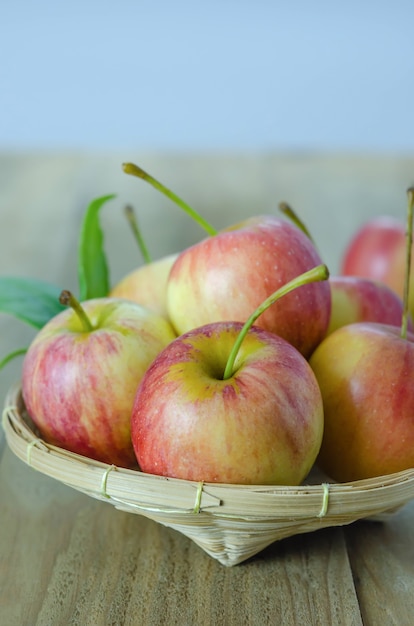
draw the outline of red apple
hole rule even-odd
[[[400,328],[366,322],[341,327],[326,338],[317,348],[310,359],[310,364],[316,376],[322,393],[324,408],[324,435],[317,463],[334,480],[344,482],[373,477],[400,471],[414,466],[414,334],[408,333],[406,337],[400,337]]]
[[[180,253],[170,272],[167,288],[167,305],[169,317],[178,334],[212,322],[231,320],[244,321],[261,302],[286,282],[321,263],[320,257],[313,243],[298,227],[284,220],[269,215],[253,217],[205,239]],[[305,357],[309,356],[325,335],[329,324],[331,301],[330,288],[326,281],[302,286],[284,298],[279,307],[270,307],[256,323],[261,327],[282,337],[294,345]]]
[[[267,307],[276,302],[271,295],[243,325],[239,322],[216,322],[191,330],[170,343],[156,358],[148,369],[138,388],[132,413],[131,436],[141,470],[149,473],[197,481],[248,484],[300,484],[311,468],[320,448],[323,429],[323,411],[320,391],[314,375],[306,359],[288,342],[274,334],[252,325]],[[319,281],[327,278],[327,269],[321,266],[306,274]],[[276,293],[277,297],[284,295],[298,282],[294,280]]]
[[[406,244],[406,231],[403,223],[395,218],[387,216],[380,216],[364,224],[355,234],[349,243],[343,255],[340,272],[345,275],[354,275],[381,281],[392,289],[402,298],[405,278]],[[409,309],[413,317],[414,314],[414,274],[411,270],[411,279]]]
[[[137,385],[154,357],[176,336],[166,319],[130,302],[108,298],[101,298],[84,302],[81,309],[75,304],[75,310],[67,309],[50,320],[39,332],[30,346],[23,363],[22,382],[23,397],[28,411],[46,441],[68,450],[111,464],[127,467],[137,466],[130,436],[130,417]]]
[[[258,327],[251,329],[241,349],[235,374],[229,379],[223,381],[222,376],[229,352],[241,328],[241,323],[223,322],[207,325],[190,331],[169,344],[152,363],[139,386],[132,414],[131,435],[139,465],[144,472],[197,481],[250,484],[298,484],[304,479],[314,463],[321,442],[323,426],[323,412],[319,388],[306,360],[290,343]]]
[[[328,334],[340,327],[354,322],[370,321],[398,326],[402,323],[403,311],[403,301],[392,289],[380,282],[355,276],[331,276],[329,280],[332,298],[332,308]],[[413,328],[411,319],[409,319],[409,329]]]
[[[111,297],[124,298],[138,303],[165,317],[168,316],[167,312],[166,299],[167,281],[170,270],[178,254],[172,254],[157,260],[147,263],[134,270],[121,279],[111,290],[109,296]]]
[[[193,328],[217,321],[244,321],[256,307],[285,283],[321,263],[321,258],[308,234],[297,225],[271,216],[253,217],[219,232],[191,207],[173,192],[134,163],[123,163],[124,172],[146,181],[180,207],[207,232],[210,237],[180,253],[171,270],[167,286],[167,313],[177,333],[181,334]],[[266,311],[257,324],[262,327],[283,337],[293,344],[307,358],[325,335],[329,324],[331,301],[329,284],[319,283],[302,287],[284,299],[282,307]]]

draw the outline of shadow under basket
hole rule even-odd
[[[208,554],[225,566],[236,565],[255,555],[272,543],[280,539],[329,527],[345,525],[364,518],[379,519],[392,513],[414,498],[414,469],[371,479],[339,484],[330,482],[315,471],[311,472],[305,483],[300,486],[252,486],[204,483],[162,477],[108,465],[48,444],[39,437],[24,407],[20,387],[16,386],[7,393],[3,415],[3,426],[8,444],[13,453],[32,468],[92,497],[108,503],[121,510],[145,516],[177,531],[190,538]]]

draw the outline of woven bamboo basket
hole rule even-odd
[[[233,566],[253,556],[277,540],[327,527],[346,525],[360,519],[386,517],[414,498],[414,469],[372,479],[340,484],[330,483],[316,473],[311,473],[305,484],[297,487],[285,486],[252,486],[202,483],[156,476],[104,464],[48,444],[39,437],[24,407],[20,389],[17,385],[7,394],[3,415],[3,426],[8,444],[13,453],[32,468],[92,497],[108,503],[121,510],[145,516],[168,527],[173,528],[191,539],[207,553],[224,565]]]

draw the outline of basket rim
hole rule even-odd
[[[345,483],[332,482],[329,478],[316,483],[306,481],[299,486],[279,485],[246,485],[200,482],[154,475],[106,464],[68,451],[47,443],[33,432],[22,411],[21,383],[17,383],[8,391],[4,404],[2,424],[8,445],[14,454],[32,468],[84,493],[98,499],[112,503],[115,507],[143,514],[152,512],[173,514],[201,513],[221,517],[236,517],[242,519],[292,519],[325,518],[325,526],[342,518],[344,523],[394,510],[414,499],[414,468],[388,475]]]

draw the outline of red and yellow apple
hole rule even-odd
[[[229,353],[242,327],[242,323],[218,322],[195,329],[179,337],[162,351],[150,366],[139,385],[132,413],[131,434],[139,465],[144,472],[196,481],[249,484],[299,484],[311,469],[320,447],[323,428],[323,414],[320,390],[308,362],[293,346],[281,338],[258,327],[253,327],[245,338],[237,358],[234,374],[228,380],[222,378]]]
[[[167,282],[170,270],[178,254],[172,254],[154,261],[144,264],[126,275],[112,288],[109,294],[110,297],[124,298],[136,302],[167,318],[166,292],[167,288]]]
[[[71,308],[63,311],[52,319],[39,331],[29,348],[23,362],[22,381],[22,393],[27,410],[46,441],[63,448],[107,463],[127,467],[137,466],[130,435],[130,416],[137,387],[146,370],[156,356],[176,335],[168,322],[162,317],[132,302],[109,298],[100,298],[83,302],[82,306],[83,316]]]
[[[374,477],[404,470],[414,466],[414,334],[408,332],[405,339],[398,327],[365,322],[343,326],[324,339],[312,355],[310,362],[321,390],[324,408],[324,435],[317,463],[334,481],[345,482]]]
[[[332,305],[330,322],[327,335],[331,333],[338,328],[351,323],[367,321],[400,326],[403,316],[403,301],[393,290],[381,282],[355,276],[331,276],[329,280],[331,289]],[[409,329],[413,328],[411,319],[409,319]]]
[[[209,237],[181,252],[171,268],[167,286],[167,301],[168,317],[179,335],[191,329],[214,322],[231,320],[244,322],[253,310],[264,300],[286,282],[321,263],[320,256],[311,240],[296,226],[287,221],[270,215],[253,217]],[[331,297],[329,285],[325,282],[303,285],[285,297],[278,306],[269,308],[257,322],[259,326],[282,337],[294,345],[305,357],[309,356],[327,332],[330,317]]]

